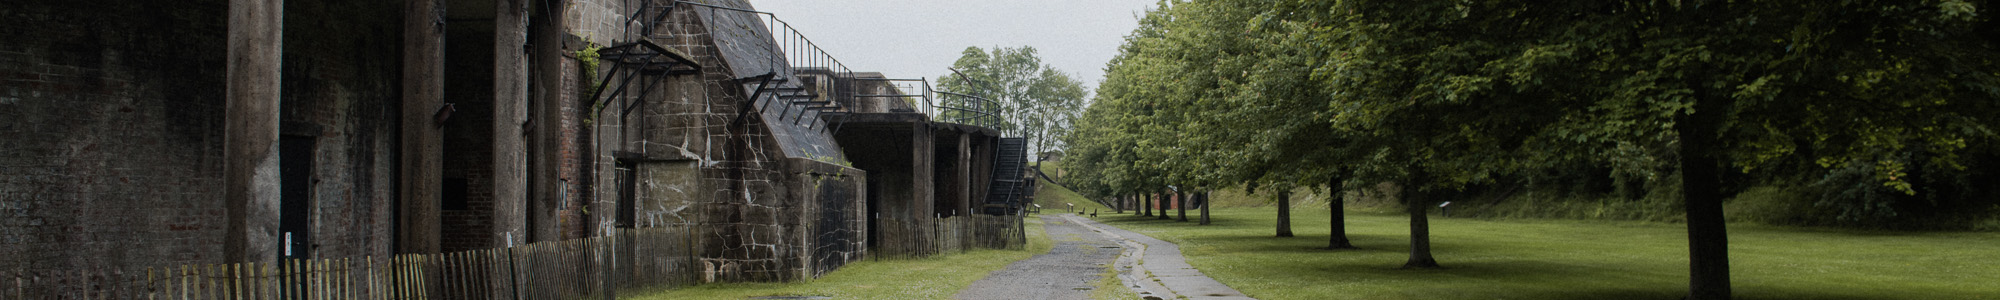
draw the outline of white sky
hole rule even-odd
[[[1044,63],[1072,75],[1093,91],[1103,77],[1105,63],[1114,56],[1125,35],[1135,29],[1138,16],[1156,4],[1155,0],[750,0],[756,9],[773,13],[853,70],[883,72],[888,78],[935,78],[950,73],[947,69],[969,45],[983,48],[1033,46]]]

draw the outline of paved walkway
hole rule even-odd
[[[1176,244],[1089,220],[1081,220],[1082,224],[1097,230],[1101,233],[1122,239],[1128,250],[1119,260],[1117,266],[1122,280],[1143,298],[1158,297],[1162,299],[1254,299],[1205,275],[1187,263]]]
[[[1097,280],[1106,263],[1113,263],[1124,285],[1146,299],[1253,299],[1204,275],[1187,264],[1175,244],[1103,224],[1078,216],[1066,214],[1045,214],[1042,219],[1047,233],[1057,244],[1051,252],[1013,263],[1001,271],[997,271],[962,291],[954,298],[963,299],[1088,299],[1093,282]]]
[[[1057,214],[1044,214],[1042,220],[1045,232],[1056,244],[1050,252],[1012,263],[1002,270],[995,271],[955,295],[955,299],[1088,299],[1094,282],[1100,279],[1100,274],[1121,254],[1122,246],[1113,238],[1094,232],[1092,228],[1080,225],[1076,216]]]

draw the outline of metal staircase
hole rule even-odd
[[[992,215],[1007,215],[1014,214],[1020,211],[1023,196],[1028,185],[1025,171],[1026,157],[1026,147],[1025,138],[1000,138],[997,156],[994,161],[992,181],[984,204],[981,208],[982,213]]]
[[[642,99],[655,83],[665,76],[699,74],[701,66],[689,59],[689,55],[656,44],[650,40],[674,38],[672,33],[657,30],[678,9],[701,9],[750,14],[753,18],[741,24],[711,24],[711,26],[761,26],[764,32],[772,35],[769,70],[764,74],[734,79],[734,83],[748,90],[750,95],[736,121],[740,121],[750,112],[779,111],[774,121],[789,119],[790,123],[826,131],[821,115],[840,113],[847,110],[833,99],[837,77],[852,77],[852,71],[776,16],[766,12],[687,1],[641,0],[639,8],[628,15],[626,31],[628,37],[636,29],[638,38],[633,41],[616,44],[598,51],[603,60],[612,66],[611,75],[597,88],[598,102],[605,102],[624,95],[626,87],[635,81],[644,83],[637,98]],[[637,107],[644,101],[632,101],[622,109],[621,118]],[[609,95],[602,91],[613,82],[619,83]],[[820,76],[801,74],[801,70],[818,70]]]

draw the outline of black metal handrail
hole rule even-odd
[[[841,91],[852,91],[852,83],[839,78],[853,78],[853,70],[812,41],[794,27],[769,12],[687,1],[663,1],[666,5],[656,5],[654,1],[642,1],[640,8],[628,17],[626,32],[631,32],[629,25],[641,26],[639,32],[646,37],[654,37],[654,29],[676,9],[684,6],[754,14],[765,31],[771,35],[770,73],[776,75],[778,80],[773,80],[779,85],[764,87],[773,90],[791,90],[794,94],[756,92],[752,95],[769,95],[769,97],[758,96],[750,100],[760,112],[770,106],[768,102],[775,101],[782,105],[780,119],[790,118],[795,125],[810,112],[814,124],[824,124],[824,120],[819,117],[822,112],[845,110],[836,99]],[[806,89],[799,70],[823,70],[829,78],[815,82],[815,86],[825,88],[828,93],[814,93]],[[813,124],[804,124],[810,129]]]

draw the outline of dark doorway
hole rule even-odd
[[[621,159],[616,161],[615,172],[618,194],[616,212],[616,228],[634,228],[636,224],[636,164],[630,160]]]
[[[311,250],[310,245],[311,181],[315,144],[314,137],[286,135],[281,137],[280,146],[281,187],[280,238],[280,258],[308,258]]]
[[[281,135],[280,144],[280,154],[281,181],[279,250],[280,261],[311,258],[311,190],[315,142],[314,138],[309,136]],[[290,286],[282,287],[291,290],[305,290],[307,286],[304,280],[300,280]]]
[[[880,218],[879,201],[879,191],[883,191],[882,180],[865,180],[866,187],[868,192],[864,195],[865,203],[866,235],[866,245],[871,249],[881,249],[882,246],[878,239],[881,233],[878,223]]]

